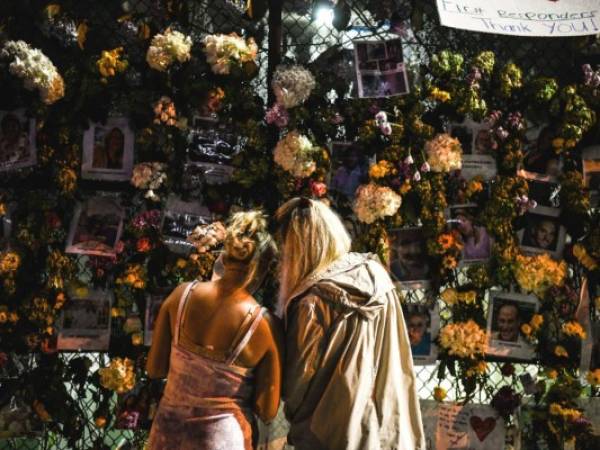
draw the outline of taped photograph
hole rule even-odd
[[[124,212],[117,199],[109,197],[97,196],[77,205],[71,224],[67,242],[66,253],[84,254],[89,255],[112,257],[116,256],[116,247],[121,235],[123,226]]]
[[[399,282],[402,287],[409,287],[414,288],[427,286],[431,278],[426,246],[426,240],[422,228],[418,227],[410,228],[397,228],[389,230],[388,234],[390,242],[390,258],[389,269],[394,280]]]
[[[83,155],[81,173],[83,179],[115,181],[129,181],[132,175],[134,159],[134,135],[129,126],[129,120],[125,117],[115,117],[107,119],[106,124],[94,123],[85,131],[83,141]]]
[[[558,215],[560,210],[551,210],[549,208],[543,211],[536,210],[527,212],[524,217],[524,227],[518,233],[520,247],[527,253],[539,254],[540,253],[548,253],[553,257],[557,259],[562,257],[566,236],[566,229],[561,225]]]
[[[161,233],[163,237],[163,241],[169,248],[172,252],[186,254],[192,251],[194,245],[186,239],[198,225],[207,225],[212,223],[212,214],[207,207],[203,205],[198,201],[193,201],[187,202],[174,195],[168,197],[163,214],[161,226]]]
[[[35,120],[26,117],[23,109],[9,111],[0,111],[0,172],[14,170],[34,166],[37,162],[37,155],[35,141],[36,137],[35,128]]]
[[[521,177],[526,179],[529,187],[528,198],[535,201],[537,205],[533,210],[543,212],[550,214],[556,214],[555,209],[560,207],[560,183],[556,177],[523,170],[520,170],[516,173]]]
[[[403,303],[402,307],[412,353],[414,365],[427,365],[434,364],[437,358],[438,350],[435,343],[439,330],[439,311],[436,304],[433,308],[426,304],[422,303]]]
[[[489,259],[491,255],[492,245],[492,239],[484,226],[477,223],[476,218],[478,209],[478,205],[472,204],[459,204],[450,206],[447,213],[449,226],[453,230],[457,230],[463,245],[461,263],[466,264],[485,261]]]
[[[110,339],[110,328],[112,293],[106,290],[89,290],[84,298],[71,297],[65,304],[62,310],[58,328],[57,349],[64,351],[104,351],[108,350]]]
[[[368,180],[368,176],[369,160],[357,145],[350,142],[335,141],[331,143],[331,169],[330,180],[328,188],[331,196],[336,204],[342,206],[347,206],[353,201],[356,190],[360,185]]]
[[[193,121],[193,125],[188,136],[187,164],[202,167],[207,184],[216,185],[229,182],[234,169],[232,165],[233,158],[243,149],[243,140],[233,128],[211,117],[197,117]]]
[[[537,311],[539,306],[537,298],[533,295],[526,295],[514,293],[495,291],[491,291],[488,312],[487,330],[489,338],[487,353],[494,356],[522,360],[531,360],[534,356],[534,347],[522,333],[521,326],[530,321],[532,317]]]

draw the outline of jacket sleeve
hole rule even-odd
[[[307,391],[321,360],[325,330],[321,300],[316,295],[309,295],[301,299],[295,301],[288,312],[286,332],[286,357],[284,369],[283,390],[283,399],[285,403],[285,413],[289,421],[293,422],[296,415],[301,407]]]

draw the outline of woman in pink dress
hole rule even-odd
[[[148,444],[149,449],[251,450],[256,437],[254,413],[264,421],[271,421],[276,415],[280,398],[281,368],[281,331],[276,319],[258,304],[246,288],[255,279],[261,277],[274,255],[274,244],[267,230],[267,221],[261,212],[248,212],[234,215],[228,228],[223,259],[224,273],[220,279],[208,282],[194,281],[180,286],[166,299],[159,312],[147,364],[147,371],[151,378],[167,377],[166,388],[153,423]]]

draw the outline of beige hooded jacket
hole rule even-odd
[[[286,355],[283,392],[286,414],[291,426],[287,441],[300,450],[425,450],[424,437],[409,342],[399,299],[389,275],[374,255],[350,253],[334,263],[317,277],[295,291],[286,316]]]

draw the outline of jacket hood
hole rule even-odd
[[[367,318],[372,317],[378,309],[383,307],[385,300],[385,296],[390,290],[395,289],[390,277],[377,256],[373,254],[364,254],[351,252],[338,259],[325,270],[309,280],[294,293],[292,297],[296,297],[308,291],[317,295],[324,300],[335,304],[350,313],[357,312]]]

